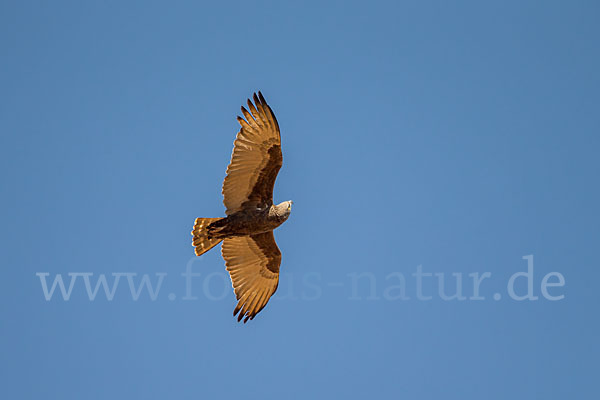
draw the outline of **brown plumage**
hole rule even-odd
[[[273,206],[273,189],[277,174],[282,165],[281,141],[278,123],[271,109],[260,92],[253,96],[254,103],[248,99],[248,109],[241,107],[244,118],[238,117],[241,128],[234,142],[234,148],[222,190],[226,212],[226,218],[197,218],[192,232],[195,251],[199,257],[223,240],[222,251],[238,303],[233,314],[245,322],[254,318],[265,306],[277,289],[281,259],[281,253],[274,239],[273,230],[287,220],[291,211],[291,200]]]

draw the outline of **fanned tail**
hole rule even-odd
[[[215,246],[222,241],[222,238],[210,238],[208,228],[211,223],[221,220],[223,218],[197,218],[192,232],[191,233],[193,236],[193,240],[192,244],[195,248],[195,253],[198,257],[211,249]]]

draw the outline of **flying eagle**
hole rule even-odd
[[[222,241],[222,253],[238,303],[232,314],[245,322],[253,319],[266,305],[278,286],[281,253],[275,241],[273,230],[287,220],[291,211],[292,201],[283,202],[277,205],[273,205],[273,189],[277,174],[282,165],[281,139],[278,123],[273,112],[260,92],[253,96],[254,104],[248,99],[249,111],[242,106],[241,110],[245,118],[237,117],[241,127],[236,137],[230,163],[223,184],[222,193],[226,210],[224,218],[197,218],[192,232],[196,256],[200,256]]]

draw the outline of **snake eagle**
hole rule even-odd
[[[238,321],[244,319],[244,323],[254,318],[266,305],[278,286],[281,253],[274,239],[273,230],[287,220],[291,211],[292,201],[283,202],[277,205],[273,205],[273,190],[276,177],[282,165],[281,139],[278,123],[273,112],[260,92],[247,102],[250,112],[242,106],[241,110],[245,118],[237,117],[241,127],[236,137],[230,163],[223,184],[222,193],[226,210],[224,218],[196,218],[192,233],[196,256],[200,256],[222,241],[222,253],[238,303],[232,315],[238,315]]]

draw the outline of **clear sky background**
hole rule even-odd
[[[212,399],[217,398],[598,399],[599,188],[600,8],[594,1],[410,2],[230,2],[76,1],[62,2],[3,1],[0,6],[0,63],[1,262],[0,397],[8,399]],[[258,317],[244,326],[231,316],[235,303],[218,249],[195,260],[189,232],[196,216],[223,216],[221,186],[238,126],[235,117],[247,97],[261,89],[278,117],[282,131],[284,163],[275,188],[275,201],[295,200],[291,217],[275,234],[283,255],[280,290]],[[120,272],[147,274],[166,273],[155,302],[145,290],[135,302],[123,277],[111,302],[101,292],[90,302],[80,276],[67,302],[57,293],[46,302],[38,272],[67,277],[70,272],[105,274]],[[424,272],[444,274],[446,291],[453,293],[453,272],[462,274],[464,295],[473,296],[470,273],[492,273],[481,285],[482,300],[444,301],[438,294],[437,278],[426,278],[422,290],[433,299],[420,302],[412,275],[420,264]],[[533,291],[538,300],[515,301],[507,295],[507,282],[514,273],[527,271],[526,255],[534,255]],[[550,302],[541,295],[541,279],[549,272],[561,272],[566,284],[548,291],[565,299]],[[201,277],[192,278],[194,300],[183,300],[187,264]],[[408,300],[392,299],[399,272],[405,277]],[[526,293],[525,277],[517,279],[516,293]],[[354,287],[352,275],[366,273]]]

